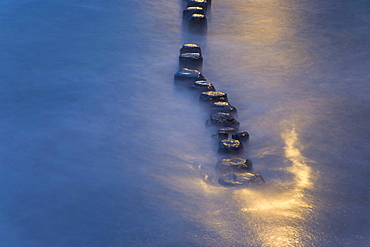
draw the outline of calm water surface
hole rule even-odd
[[[15,0],[0,3],[0,180],[0,246],[277,246],[367,246],[370,241],[370,153],[370,3],[364,0],[284,1],[258,0],[212,1],[212,9],[208,16],[208,36],[194,36],[183,30],[181,20],[184,1],[52,0]],[[257,188],[229,189],[208,182],[205,178],[214,176],[214,165],[221,157],[216,153],[217,146],[204,125],[209,113],[198,104],[197,97],[173,87],[173,75],[178,69],[178,52],[183,42],[197,42],[203,49],[204,63],[202,73],[218,90],[227,92],[231,103],[237,107],[241,128],[251,132],[244,156],[254,161],[254,171],[264,176],[266,184]]]

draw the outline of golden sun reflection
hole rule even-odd
[[[308,66],[310,59],[310,55],[298,32],[297,27],[302,21],[298,13],[290,5],[296,4],[282,1],[264,0],[253,0],[249,1],[238,1],[232,4],[233,8],[234,18],[240,20],[237,24],[230,27],[230,33],[234,35],[227,37],[233,43],[243,45],[239,56],[233,59],[240,59],[237,63],[244,64],[259,77],[261,81],[269,81],[266,85],[272,87],[284,82],[289,75],[294,75],[297,70]],[[246,69],[242,65],[241,70]]]
[[[307,164],[306,158],[302,156],[299,146],[299,140],[295,129],[283,132],[282,137],[285,143],[285,157],[291,162],[291,166],[285,169],[293,174],[293,179],[287,182],[280,182],[262,190],[251,190],[247,189],[234,192],[243,207],[242,211],[246,213],[246,217],[252,218],[264,227],[259,227],[258,233],[259,239],[263,246],[302,246],[302,236],[309,237],[304,231],[304,227],[306,219],[312,208],[309,201],[305,196],[305,190],[313,187],[311,176],[311,169]]]
[[[239,11],[247,16],[244,18],[246,19],[245,23],[233,26],[241,35],[237,38],[245,40],[255,45],[269,45],[291,37],[294,33],[294,29],[290,28],[291,23],[294,18],[294,12],[289,11],[287,8],[282,8],[280,3],[270,0],[258,1],[260,0],[252,0],[250,3],[236,4],[235,11]]]

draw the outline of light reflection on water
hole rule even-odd
[[[275,135],[282,130],[281,138],[285,147],[282,154],[277,150],[271,144],[261,145],[261,149],[252,151],[251,154],[263,161],[264,157],[270,155],[282,156],[289,161],[269,167],[289,175],[280,179],[268,181],[264,187],[251,189],[232,190],[229,204],[225,205],[223,209],[216,206],[207,206],[212,213],[206,212],[200,214],[203,224],[217,232],[225,242],[251,246],[303,246],[312,237],[308,220],[312,217],[313,202],[309,200],[306,192],[313,187],[312,171],[310,165],[311,161],[302,155],[301,150],[303,144],[300,140],[296,129],[287,126],[296,125],[300,128],[308,122],[302,121],[306,116],[300,116],[299,109],[290,109],[276,120],[276,116],[269,116]],[[245,91],[254,86],[259,90],[264,89],[267,95],[272,92],[276,95],[270,98],[276,100],[276,104],[271,104],[270,112],[283,112],[287,108],[291,108],[290,103],[276,98],[280,91],[294,95],[296,89],[290,89],[285,83],[306,67],[310,58],[304,43],[296,35],[296,27],[301,21],[294,8],[288,8],[272,1],[238,1],[231,4],[215,2],[214,7],[218,5],[229,6],[232,10],[234,15],[229,16],[225,15],[214,21],[214,30],[210,29],[211,36],[207,38],[210,43],[222,46],[217,39],[221,36],[223,41],[229,42],[228,53],[220,51],[209,46],[208,55],[218,62],[210,66],[226,72],[230,70],[241,74],[233,74],[233,78],[241,77],[225,87],[226,78],[215,78],[215,87],[219,84],[228,90],[238,90]],[[214,188],[200,180],[198,186],[203,192],[205,197],[219,197],[227,194],[223,188]],[[259,83],[245,83],[251,76],[243,77],[245,70],[252,71]],[[242,120],[245,112],[242,105],[235,105],[240,111]],[[227,33],[217,33],[217,28],[224,25],[230,26],[219,29]],[[261,104],[264,99],[256,98],[256,105]],[[266,132],[260,126],[256,126],[257,131]],[[253,132],[254,137],[258,138],[257,133]],[[231,58],[225,59],[225,53]],[[266,166],[262,171],[268,172]],[[240,212],[229,212],[236,209]],[[219,34],[214,38],[212,34]],[[227,24],[223,23],[226,17]],[[262,93],[257,91],[259,97]],[[235,207],[230,205],[237,203]],[[254,144],[252,139],[252,149]]]
[[[266,96],[277,101],[269,104],[271,116],[265,116],[261,121],[271,121],[272,128],[275,135],[282,131],[281,137],[284,144],[283,156],[288,160],[287,164],[278,162],[269,167],[292,175],[280,180],[268,181],[264,188],[235,190],[233,194],[235,200],[239,202],[243,217],[244,223],[239,223],[249,225],[256,235],[261,246],[301,246],[309,237],[310,233],[306,230],[307,220],[312,212],[312,203],[307,197],[306,190],[311,189],[313,185],[312,171],[308,160],[301,153],[302,143],[295,128],[291,128],[287,126],[296,125],[300,128],[304,124],[300,122],[299,109],[289,109],[292,102],[284,102],[284,98],[276,97],[282,92],[292,94],[296,89],[287,87],[286,82],[304,69],[310,58],[304,43],[296,35],[296,28],[301,21],[294,8],[289,8],[282,4],[267,0],[246,2],[240,1],[232,6],[235,15],[229,18],[235,22],[228,30],[228,35],[221,36],[239,48],[239,52],[233,51],[234,56],[231,64],[239,64],[239,68],[233,70],[245,74],[245,70],[252,71],[258,83],[253,82],[246,84],[244,78],[240,75],[240,84],[235,87],[246,91],[250,88],[256,87],[255,95],[261,94],[261,88],[266,91]],[[273,150],[270,143],[265,145],[261,144],[261,149],[250,153],[258,157],[263,161],[263,157],[273,154],[280,156],[279,150]],[[267,100],[256,97],[256,106]],[[284,112],[285,108],[285,115],[280,115],[280,119],[271,112]],[[247,112],[241,109],[240,114],[242,118]],[[257,131],[261,131],[261,126],[256,126]],[[274,144],[279,146],[279,141]],[[267,168],[263,171],[268,172]],[[255,125],[254,121],[251,125]]]
[[[281,184],[269,184],[267,188],[260,190],[246,189],[235,191],[235,198],[244,206],[241,210],[248,213],[246,220],[250,217],[257,222],[262,222],[263,227],[258,228],[260,232],[257,233],[263,246],[300,246],[302,235],[306,238],[308,233],[305,230],[306,219],[312,208],[312,203],[306,197],[305,191],[313,187],[311,175],[312,176],[311,168],[308,165],[305,157],[302,156],[299,147],[299,139],[295,129],[285,131],[282,135],[285,145],[285,157],[291,162],[291,166],[286,168],[290,172],[294,175],[293,181],[287,181]]]

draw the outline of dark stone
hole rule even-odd
[[[228,133],[223,132],[219,132],[216,134],[212,134],[213,137],[217,137],[216,136],[220,139],[228,139],[229,137]]]
[[[260,185],[266,182],[265,181],[261,175],[248,172],[238,172],[228,171],[230,172],[225,172],[220,175],[218,180],[219,184],[227,187],[232,186],[241,186]]]
[[[239,131],[232,135],[232,138],[235,139],[242,141],[249,139],[249,133],[246,131]]]
[[[211,103],[219,101],[223,101],[226,102],[228,101],[227,94],[223,92],[215,91],[204,91],[206,92],[202,92],[199,98],[200,102],[206,102]]]
[[[203,8],[201,7],[188,7],[184,10],[183,11],[183,20],[189,20],[190,17],[194,14],[201,14],[205,15],[205,12]]]
[[[253,165],[251,160],[249,159],[242,158],[236,157],[230,157],[228,158],[224,158],[217,163],[216,165],[216,169],[220,172],[231,171],[242,172],[251,171]]]
[[[233,139],[224,139],[219,142],[219,147],[218,151],[221,153],[235,153],[243,150],[243,146],[241,142],[237,140]]]
[[[207,29],[207,19],[205,15],[201,14],[194,14],[189,18],[188,23],[188,30],[195,33],[202,34],[206,33]]]
[[[184,44],[180,50],[180,54],[187,53],[197,53],[201,54],[201,49],[198,44],[194,44],[186,43],[188,44]]]
[[[217,135],[218,135],[219,138],[223,139],[227,139],[229,138],[229,134],[232,134],[237,132],[238,130],[236,128],[230,127],[222,127],[224,128],[220,128]]]
[[[224,186],[257,185],[263,184],[265,182],[262,176],[258,174],[255,174],[251,172],[253,164],[251,160],[243,158],[233,157],[228,157],[230,158],[225,158],[219,161],[216,165],[216,169],[218,176],[218,183]]]
[[[192,88],[203,92],[206,91],[215,91],[215,89],[213,85],[205,80],[197,80],[199,81],[195,81],[193,85],[191,86]]]
[[[233,116],[228,113],[218,112],[212,114],[210,119],[207,121],[207,125],[219,126],[226,127],[238,127],[240,124]]]
[[[200,7],[204,9],[205,10],[207,10],[208,4],[208,0],[188,0],[187,8],[188,7]]]
[[[198,80],[202,80],[205,79],[203,75],[197,70],[187,68],[183,68],[177,72],[174,76],[174,80],[177,85],[185,86],[189,86],[193,85],[194,82]]]
[[[230,103],[223,101],[219,101],[221,102],[214,102],[214,103],[211,108],[211,111],[212,113],[217,112],[223,112],[233,114],[233,115],[237,113],[237,109],[233,106],[229,104]]]
[[[179,57],[179,61],[180,67],[184,67],[194,69],[199,69],[202,67],[203,59],[202,55],[199,53],[181,53]]]

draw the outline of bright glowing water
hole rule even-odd
[[[0,246],[352,246],[367,246],[370,241],[370,170],[368,165],[370,144],[370,6],[368,1],[301,0],[297,1],[243,0],[212,1],[207,37],[195,37],[182,31],[181,14],[184,7],[184,1],[68,0],[18,0],[0,2],[0,149]],[[214,166],[219,159],[216,146],[205,127],[207,112],[198,105],[197,98],[173,87],[173,76],[178,68],[178,52],[183,42],[197,42],[203,49],[204,60],[203,74],[218,90],[227,92],[232,105],[237,107],[241,128],[250,132],[250,140],[245,147],[245,155],[254,162],[255,172],[264,175],[266,185],[253,189],[230,189],[206,183],[204,178],[213,174]]]

